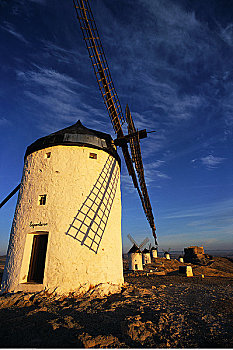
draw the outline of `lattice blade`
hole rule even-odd
[[[144,247],[142,246],[145,246],[149,241],[148,237],[147,236],[139,246],[140,250]]]
[[[73,2],[77,15],[89,55],[99,87],[111,120],[114,130],[119,137],[124,135],[121,126],[125,121],[124,117],[118,96],[113,83],[108,65],[101,41],[98,32],[96,25],[88,0],[73,0]]]
[[[131,242],[132,243],[136,245],[138,248],[138,245],[131,235],[129,233],[127,236],[128,238]]]
[[[119,176],[119,170],[116,165],[116,161],[113,157],[109,156],[93,187],[83,203],[71,224],[66,234],[72,237],[97,254],[108,220],[116,193]]]
[[[128,133],[131,134],[136,133],[134,137],[130,140],[130,145],[132,157],[132,159],[135,164],[136,171],[138,175],[139,182],[142,195],[143,199],[142,203],[148,221],[152,230],[153,235],[155,240],[156,245],[157,241],[155,232],[156,228],[155,227],[154,218],[150,201],[147,189],[145,180],[143,164],[142,160],[139,135],[136,131],[132,118],[128,105],[127,104],[126,111],[126,119],[128,126]]]
[[[141,191],[139,187],[136,175],[133,165],[132,160],[129,153],[127,145],[123,145],[125,146],[122,146],[122,150],[123,154],[125,160],[129,175],[131,176],[134,186],[137,190],[143,207],[144,212],[146,213],[146,207],[145,205],[143,196]]]

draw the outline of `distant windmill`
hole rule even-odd
[[[150,246],[150,248],[151,258],[154,259],[158,258],[158,249],[153,246],[154,247]]]
[[[131,242],[132,243],[141,251],[142,249],[149,241],[148,237],[147,237],[142,241],[140,245],[138,245],[138,244],[129,233],[127,236],[128,238]]]
[[[164,257],[169,260],[170,260],[170,254],[169,253],[171,249],[170,247],[166,252],[164,249],[162,249],[164,253]]]
[[[137,191],[157,246],[154,218],[145,180],[140,143],[140,139],[147,137],[146,130],[137,131],[127,104],[124,117],[118,96],[114,86],[102,44],[88,0],[73,0],[74,6],[97,81],[116,136],[114,141],[109,134],[87,128],[79,121],[73,125],[37,140],[27,148],[23,175],[21,184],[12,191],[2,203],[2,205],[19,190],[18,201],[13,222],[6,264],[3,277],[3,290],[39,290],[44,288],[65,291],[73,290],[82,284],[93,284],[106,283],[123,284],[121,237],[120,159],[116,147],[121,147],[128,172]],[[122,125],[126,121],[129,134],[124,135]],[[148,237],[138,246],[132,238],[139,250],[149,241]],[[111,266],[107,266],[106,261],[111,262]]]

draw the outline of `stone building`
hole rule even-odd
[[[187,248],[184,248],[184,261],[185,263],[189,263],[205,265],[209,263],[209,262],[212,258],[213,257],[209,255],[204,253],[204,248],[202,247],[195,246],[191,246]]]
[[[121,228],[120,160],[114,144],[110,135],[86,128],[79,121],[74,125],[39,139],[27,148],[26,152],[22,179],[10,237],[6,263],[2,283],[2,291],[37,291],[46,289],[63,293],[75,290],[81,286],[85,289],[100,283],[109,283],[122,285],[123,279]]]

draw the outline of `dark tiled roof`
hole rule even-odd
[[[118,155],[112,139],[110,135],[105,133],[90,129],[83,126],[80,120],[76,123],[68,127],[53,133],[47,136],[40,138],[33,143],[29,146],[28,146],[25,154],[25,158],[30,154],[41,149],[58,145],[63,145],[70,146],[68,145],[76,146],[85,146],[98,149],[102,149],[116,158],[120,165],[120,159]]]
[[[148,253],[149,253],[149,251],[146,247],[142,252],[143,254]]]
[[[128,254],[133,253],[141,253],[140,249],[134,244],[130,250],[129,250]]]

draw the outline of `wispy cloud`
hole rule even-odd
[[[229,247],[229,244],[232,244],[233,230],[233,198],[229,198],[229,199],[205,205],[201,204],[198,206],[192,206],[192,208],[185,208],[177,210],[170,210],[170,212],[160,217],[160,221],[165,220],[167,227],[165,235],[161,235],[160,244],[166,244],[169,240],[169,246],[175,247],[176,246],[181,246],[182,243],[184,246],[195,245],[203,245],[208,248],[212,245],[216,247]],[[171,219],[172,225],[172,230],[169,224]]]
[[[60,90],[64,91],[68,93],[75,93],[69,86],[77,86],[83,88],[87,87],[85,85],[80,83],[73,78],[65,74],[62,74],[55,70],[37,66],[35,66],[35,70],[29,71],[27,72],[17,71],[17,75],[19,79],[23,80],[25,83],[30,85],[34,84],[39,86],[46,90],[47,92],[55,89],[57,94]]]
[[[158,169],[163,166],[164,166],[165,162],[160,160],[159,160],[149,163],[145,163],[144,161],[144,170],[145,180],[148,188],[152,187],[161,188],[162,185],[161,185],[164,180],[168,180],[171,178],[167,174],[160,170]],[[125,164],[123,164],[123,174],[121,175],[121,179],[126,190],[131,193],[135,191],[131,177],[128,175],[127,170]],[[136,169],[135,172],[136,174]]]
[[[145,175],[147,183],[150,184],[156,181],[157,180],[162,179],[166,180],[171,179],[167,174],[158,169],[158,168],[162,167],[165,163],[164,161],[158,160],[157,161],[145,164]]]
[[[203,219],[204,218],[211,217],[216,218],[217,216],[226,218],[226,217],[230,218],[231,222],[233,223],[232,219],[233,217],[233,198],[231,198],[226,200],[213,203],[214,204],[200,205],[195,207],[182,209],[175,211],[177,210],[171,210],[170,213],[164,214],[163,217],[165,219],[182,219],[198,217]]]
[[[221,164],[225,159],[226,158],[219,157],[215,157],[212,155],[208,155],[208,156],[201,158],[202,164],[206,166],[209,169],[213,169],[217,168],[219,164]]]
[[[226,28],[221,28],[220,26],[220,36],[228,45],[233,47],[233,24],[229,24]]]
[[[232,82],[232,77],[226,75],[226,71],[231,71],[231,61],[228,56],[223,57],[222,53],[225,46],[232,47],[232,23],[225,28],[217,27],[215,31],[211,31],[206,21],[202,20],[192,11],[187,11],[181,3],[168,0],[153,1],[149,0],[138,0],[138,10],[146,14],[146,23],[143,23],[143,30],[127,23],[122,21],[122,27],[115,19],[113,13],[104,9],[111,20],[110,25],[102,27],[104,35],[104,41],[112,52],[111,63],[114,72],[120,75],[123,69],[125,79],[121,79],[121,86],[126,85],[124,90],[131,89],[130,93],[138,100],[143,99],[145,105],[153,106],[152,124],[157,119],[163,124],[168,121],[181,124],[192,119],[198,120],[203,116],[213,119],[219,110],[219,119],[226,122],[226,131],[230,137],[229,128],[233,126]],[[112,40],[112,32],[117,32],[121,45]],[[220,78],[214,82],[211,78],[215,73]],[[117,59],[120,50],[121,60]],[[135,89],[130,87],[137,85]],[[118,55],[114,55],[117,51]]]
[[[42,53],[43,57],[46,57],[55,58],[57,62],[58,62],[66,64],[71,64],[73,65],[78,63],[80,68],[80,66],[84,68],[84,64],[85,65],[88,58],[86,52],[84,54],[79,50],[72,48],[67,48],[63,46],[61,46],[54,42],[47,40],[42,40],[39,41],[42,43]]]
[[[5,21],[4,23],[3,21],[3,25],[0,26],[0,28],[9,33],[15,37],[19,40],[25,43],[26,44],[28,44],[28,42],[22,34],[18,32],[17,31],[14,26],[10,23]]]
[[[25,71],[16,71],[18,79],[23,85],[24,95],[32,101],[34,101],[34,105],[30,104],[31,110],[35,116],[39,128],[46,132],[51,132],[58,128],[63,127],[64,123],[71,123],[76,122],[79,118],[87,126],[95,129],[106,130],[106,126],[111,131],[112,129],[110,121],[104,108],[104,104],[102,104],[103,109],[97,108],[92,104],[87,102],[90,91],[89,87],[79,82],[69,75],[44,67],[34,65],[34,70]],[[38,109],[40,112],[38,115]]]
[[[201,164],[209,170],[212,170],[218,168],[219,165],[223,163],[226,159],[227,158],[222,157],[218,157],[211,155],[207,155],[209,156],[202,157],[198,159],[194,159],[190,162],[195,165],[200,164]]]

